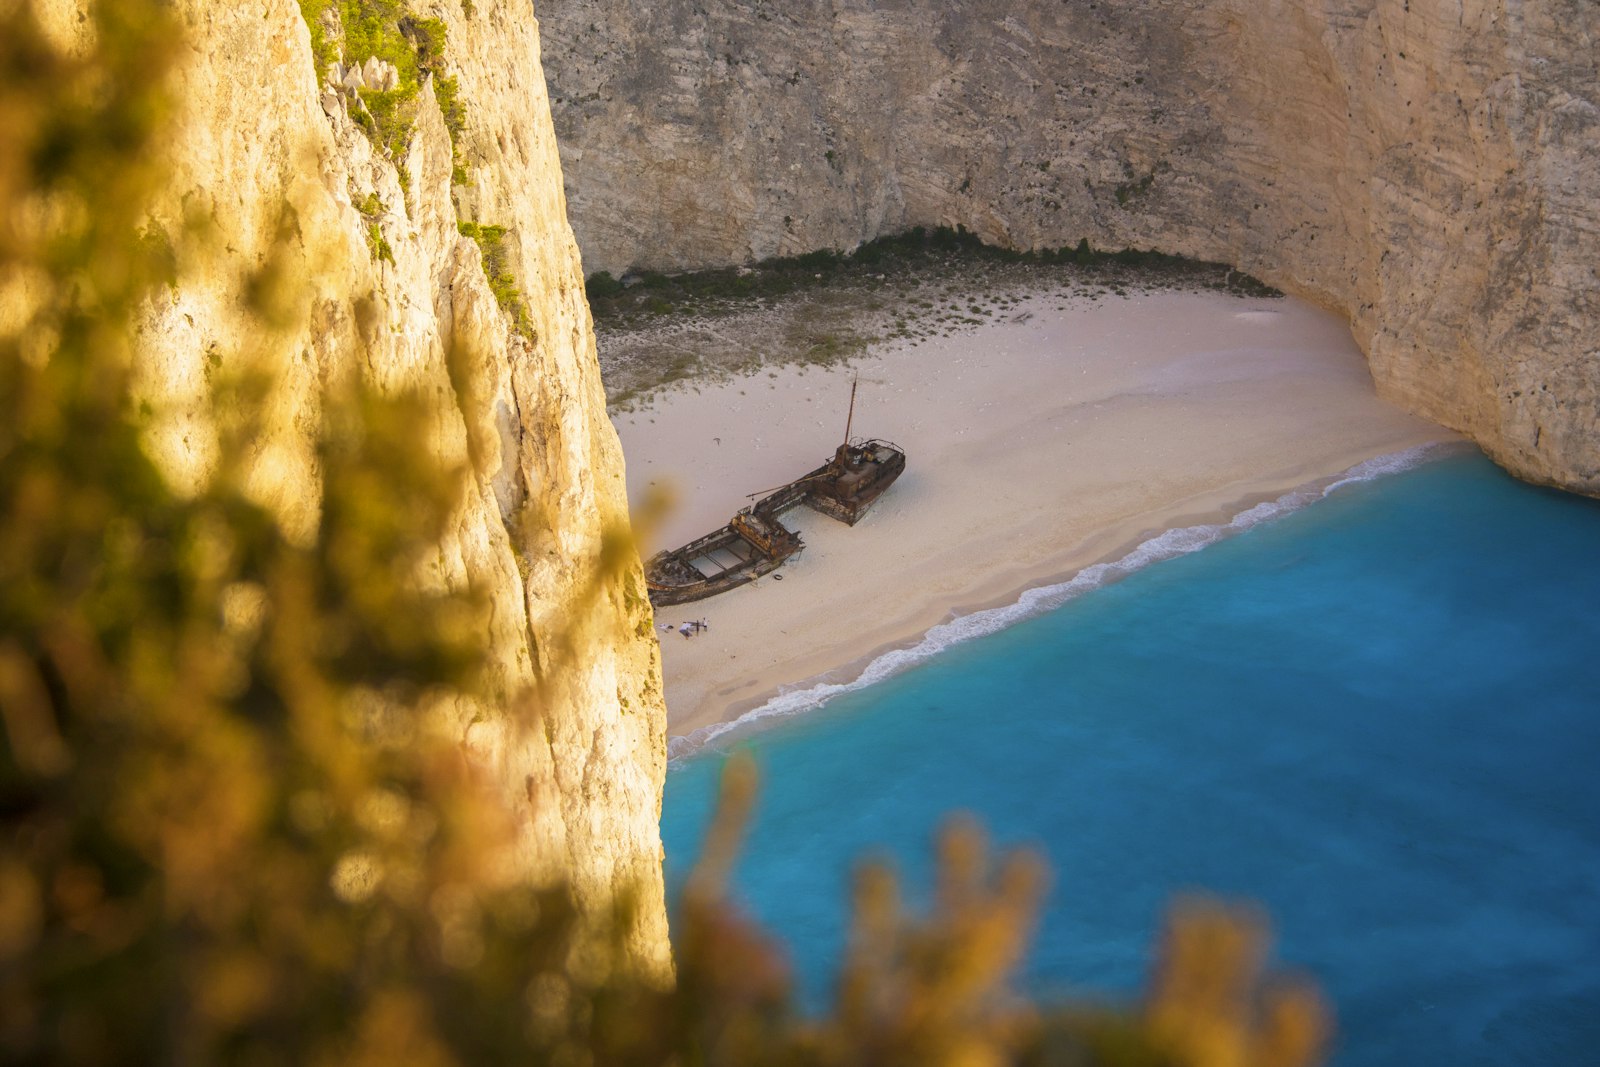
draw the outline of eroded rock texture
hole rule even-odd
[[[443,582],[475,582],[489,594],[495,700],[453,712],[465,752],[493,770],[523,828],[514,864],[531,881],[570,876],[580,897],[598,906],[624,885],[637,889],[644,907],[636,952],[654,966],[667,960],[658,821],[666,742],[657,650],[636,558],[621,579],[591,590],[605,531],[627,522],[621,452],[606,412],[577,252],[569,227],[540,61],[537,27],[527,0],[475,0],[470,18],[456,0],[410,5],[448,25],[448,61],[468,110],[462,153],[473,180],[458,209],[468,218],[504,225],[510,265],[525,298],[531,330],[518,335],[489,285],[478,244],[458,232],[450,139],[429,83],[423,87],[415,130],[404,158],[390,159],[352,119],[356,101],[314,70],[310,37],[296,0],[236,4],[182,0],[174,6],[188,33],[177,87],[182,127],[172,147],[170,187],[153,220],[172,236],[198,218],[207,255],[148,313],[137,344],[142,387],[161,417],[156,441],[163,463],[178,479],[201,477],[214,452],[207,377],[252,360],[266,360],[276,378],[253,486],[293,530],[311,530],[320,497],[313,447],[325,385],[342,375],[361,374],[386,388],[418,387],[440,399],[435,420],[416,429],[445,460],[470,463],[473,484],[437,564]],[[273,335],[242,310],[242,284],[276,259],[282,331]],[[532,731],[519,728],[534,679],[550,676]],[[476,374],[451,378],[446,353],[452,341],[471,356]],[[74,32],[73,0],[49,5],[62,32]],[[557,671],[546,671],[564,647],[571,651]]]
[[[1385,397],[1471,435],[1514,474],[1600,495],[1600,7],[1588,0],[644,0],[545,0],[539,12],[574,225],[589,271],[721,265],[857,242],[917,225],[963,225],[989,240],[1018,248],[1056,247],[1086,238],[1099,247],[1139,246],[1232,263],[1347,315]]]

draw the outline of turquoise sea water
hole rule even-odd
[[[788,943],[811,1001],[821,1002],[842,942],[848,871],[863,854],[889,855],[908,879],[926,885],[933,832],[952,809],[976,813],[999,843],[1039,848],[1055,875],[1024,982],[1036,990],[1133,991],[1142,980],[1162,910],[1175,893],[1196,888],[1263,902],[1279,930],[1279,959],[1316,976],[1339,1014],[1338,1065],[1600,1063],[1600,504],[1518,484],[1478,457],[1457,457],[1335,491],[1325,499],[1194,553],[1146,567],[1041,616],[951,648],[913,668],[735,742],[755,751],[765,777],[760,809],[736,882],[746,906]],[[669,771],[663,825],[671,881],[697,850],[723,755],[710,749],[677,760]]]

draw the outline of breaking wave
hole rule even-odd
[[[1246,509],[1227,522],[1172,529],[1148,539],[1117,560],[1088,566],[1062,582],[1025,590],[1013,604],[955,617],[928,630],[914,645],[885,652],[871,661],[852,681],[816,683],[786,690],[732,721],[713,724],[668,740],[669,761],[690,756],[721,738],[756,724],[816,709],[836,697],[872,686],[956,646],[1050,611],[1084,593],[1119,580],[1147,566],[1192,553],[1224,539],[1312,504],[1344,487],[1407,471],[1458,452],[1460,446],[1449,443],[1431,443],[1366,460],[1331,478],[1309,483],[1271,501]]]

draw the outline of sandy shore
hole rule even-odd
[[[908,470],[854,529],[801,508],[787,514],[807,548],[777,574],[713,599],[659,611],[658,624],[704,617],[711,628],[692,639],[661,633],[670,736],[684,736],[758,708],[781,690],[812,680],[849,681],[880,651],[909,643],[951,617],[1015,601],[1020,592],[1125,553],[1165,530],[1226,521],[1244,509],[1368,459],[1454,436],[1377,400],[1360,351],[1341,321],[1302,302],[1176,292],[1089,299],[1042,296],[1025,301],[998,322],[915,346],[880,346],[853,362],[862,377],[853,433],[892,439],[908,452]],[[785,483],[824,461],[843,435],[852,369],[812,367],[677,389],[616,420],[626,454],[630,498],[638,502],[652,483],[673,490],[677,505],[656,535],[657,547],[676,545],[720,526],[754,493]]]

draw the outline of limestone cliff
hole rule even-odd
[[[1232,263],[1347,315],[1384,396],[1470,435],[1518,475],[1600,495],[1600,7],[1587,0],[793,0],[544,0],[546,58],[573,219],[589,270],[698,268],[857,242],[916,225],[963,225],[989,240],[1022,249],[1076,243],[1147,247]]]
[[[236,361],[267,359],[277,380],[254,473],[256,492],[278,510],[290,530],[307,530],[319,507],[313,439],[324,385],[342,374],[362,374],[386,388],[419,386],[441,400],[434,424],[417,428],[441,457],[470,462],[473,482],[437,565],[440,580],[476,583],[489,594],[495,706],[457,708],[463,747],[503,782],[508,803],[523,814],[518,864],[534,880],[566,875],[590,904],[629,884],[642,893],[643,923],[636,951],[655,964],[667,959],[658,820],[666,750],[658,657],[637,559],[594,597],[586,593],[607,530],[627,523],[620,449],[606,414],[576,248],[568,224],[540,62],[538,31],[527,0],[475,0],[469,17],[458,0],[411,3],[414,14],[441,19],[448,29],[447,61],[468,117],[457,146],[471,186],[459,188],[467,216],[506,227],[502,247],[525,309],[517,329],[486,278],[480,246],[460,233],[452,191],[453,147],[429,80],[420,85],[414,125],[398,157],[369,138],[359,96],[332,85],[314,65],[311,37],[296,0],[266,0],[244,5],[182,0],[175,8],[188,33],[176,87],[182,124],[171,150],[171,184],[153,220],[170,235],[199,223],[207,259],[191,263],[141,326],[137,356],[144,393],[164,413],[157,443],[162,461],[179,478],[199,476],[214,449],[204,399],[208,376]],[[565,643],[571,652],[541,694],[540,730],[513,729],[510,714]],[[241,308],[241,285],[272,286],[282,330],[269,338]],[[51,12],[64,33],[74,26],[71,0],[57,0]],[[470,356],[476,373],[451,375],[450,346]]]

